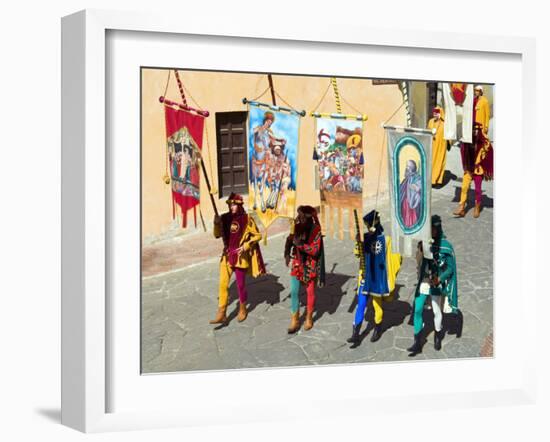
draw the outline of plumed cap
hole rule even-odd
[[[234,193],[232,192],[229,196],[226,202],[228,205],[235,204],[239,205],[243,205],[244,201],[243,202],[243,197],[239,194]]]

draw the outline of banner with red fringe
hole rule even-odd
[[[165,120],[171,179],[171,187],[173,211],[173,219],[176,214],[176,205],[181,208],[182,220],[182,227],[187,228],[187,212],[193,208],[195,228],[197,224],[196,207],[200,202],[200,153],[202,149],[204,122],[204,117],[192,114],[186,111],[178,110],[165,106]]]

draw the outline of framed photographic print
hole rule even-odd
[[[443,398],[455,408],[533,401],[534,381],[530,339],[520,339],[512,326],[528,315],[505,300],[508,295],[521,302],[534,287],[534,280],[522,276],[522,290],[512,292],[518,273],[525,276],[532,247],[520,228],[514,260],[506,257],[509,212],[497,210],[511,200],[522,202],[513,222],[520,226],[533,215],[535,193],[516,185],[518,157],[525,166],[534,153],[530,125],[524,110],[534,95],[534,43],[528,39],[445,34],[393,32],[343,26],[329,37],[314,26],[236,29],[222,22],[197,20],[181,33],[177,18],[103,11],[85,11],[63,18],[63,227],[62,422],[85,432],[283,419],[313,415],[354,415],[387,406],[396,411],[418,406],[428,409]],[[311,408],[295,410],[286,406],[291,385],[299,386]],[[421,381],[434,369],[446,374],[437,382]],[[534,335],[535,324],[526,320],[523,337]],[[391,380],[391,384],[360,382],[365,377]],[[230,416],[224,410],[237,406],[249,412]]]

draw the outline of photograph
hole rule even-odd
[[[493,105],[494,85],[427,81],[245,72],[206,71],[163,67],[141,67],[141,374],[176,372],[493,357]]]

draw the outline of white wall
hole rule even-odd
[[[0,95],[0,182],[2,209],[0,220],[2,285],[0,311],[0,379],[1,411],[0,439],[7,441],[30,440],[84,440],[84,436],[59,425],[60,389],[60,106],[60,17],[85,7],[137,10],[155,9],[170,14],[181,14],[183,31],[187,20],[192,20],[192,7],[182,1],[104,0],[42,2],[22,0],[18,2],[4,2],[0,19],[1,44]],[[399,0],[392,3],[355,1],[326,5],[320,3],[310,7],[304,2],[281,0],[275,2],[250,2],[241,11],[237,6],[246,2],[197,2],[197,8],[207,8],[221,15],[235,14],[237,26],[243,26],[256,13],[270,26],[290,16],[314,21],[330,30],[333,20],[345,25],[347,21],[359,22],[364,18],[377,27],[397,27],[530,36],[537,36],[539,99],[529,111],[539,121],[540,169],[526,185],[542,187],[542,166],[548,163],[548,143],[542,143],[544,122],[543,105],[549,98],[550,41],[544,2],[529,0],[519,3],[495,3],[464,0],[458,3],[418,1],[411,8],[408,0]],[[430,432],[443,431],[442,441],[463,440],[467,434],[474,440],[543,440],[548,435],[547,412],[549,392],[548,379],[546,375],[540,378],[541,403],[535,407],[494,408],[485,410],[443,412],[434,418],[422,418],[414,414],[386,416],[375,423],[367,415],[363,422],[336,421],[319,423],[276,425],[256,425],[243,428],[219,428],[107,435],[97,436],[94,440],[150,441],[153,437],[164,440],[211,440],[222,437],[232,440],[247,440],[263,432],[263,440],[279,440],[289,438],[312,440],[339,440],[353,435],[374,440],[425,440]],[[548,328],[541,328],[541,373],[550,371],[546,354],[550,342]],[[539,322],[548,310],[548,295],[539,304]],[[532,268],[534,274],[542,274],[543,259],[540,251],[539,269]],[[296,386],[288,395],[298,394],[297,407],[302,393]],[[515,202],[511,201],[504,206],[511,211]],[[446,429],[447,424],[456,419],[457,423]],[[520,332],[520,324],[498,325],[517,327]],[[457,17],[452,24],[449,17]]]

